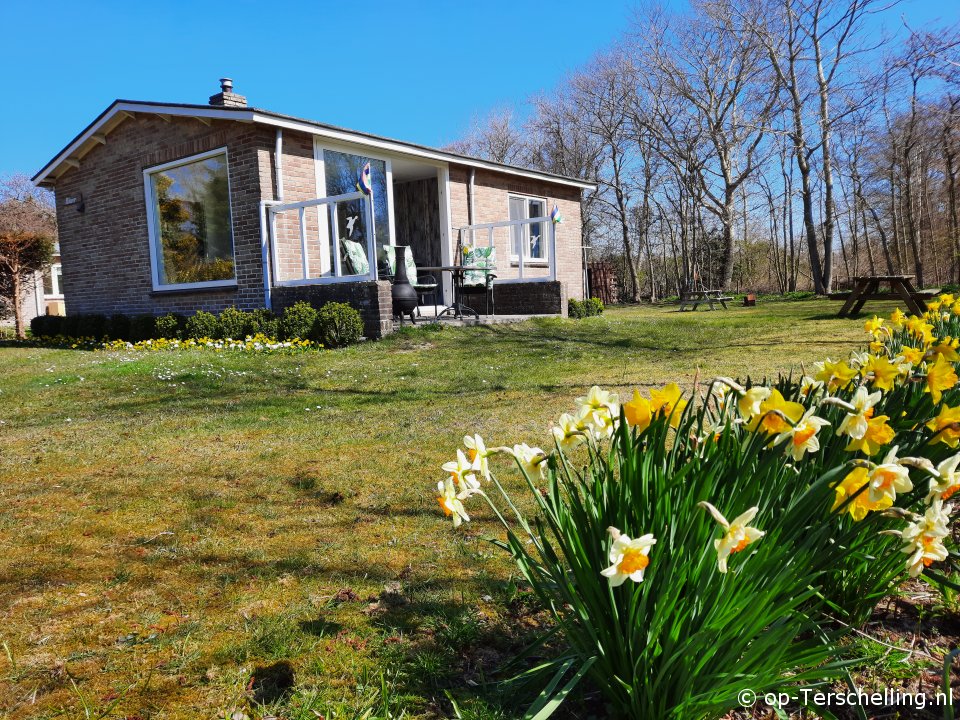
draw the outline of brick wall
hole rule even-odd
[[[555,203],[559,208],[564,221],[556,227],[557,266],[557,280],[565,284],[570,297],[583,299],[582,231],[580,200],[580,189],[547,181],[520,177],[479,169],[475,171],[474,190],[474,210],[476,214],[471,223],[468,210],[469,167],[450,164],[450,202],[452,237],[456,242],[457,229],[469,224],[488,223],[509,220],[509,194],[515,194],[545,199],[548,215]],[[509,261],[510,246],[509,228],[495,230],[494,240],[497,251],[498,278],[518,278],[518,268]],[[547,276],[548,268],[525,264],[524,277]],[[485,232],[477,232],[476,244],[485,245],[488,239]]]
[[[521,315],[554,314],[566,317],[568,313],[567,300],[567,284],[560,281],[543,281],[522,283],[495,284],[489,311],[495,311],[497,315]],[[487,314],[487,294],[481,289],[465,288],[464,293],[464,303],[482,314]]]
[[[259,213],[264,157],[268,163],[274,136],[272,129],[223,120],[212,120],[209,126],[195,119],[171,117],[168,122],[156,115],[139,113],[123,122],[106,136],[106,143],[91,150],[80,162],[80,168],[70,169],[57,180],[55,189],[63,271],[63,283],[67,313],[191,313],[199,309],[218,311],[232,304],[249,310],[264,305]],[[143,169],[225,146],[228,152],[235,265],[237,276],[237,288],[164,292],[153,292]],[[67,197],[83,195],[85,213],[64,204]],[[263,186],[263,197],[272,197],[272,186]]]
[[[273,309],[278,313],[298,301],[307,301],[317,308],[330,301],[345,302],[358,309],[364,321],[365,336],[369,338],[379,338],[393,331],[391,284],[387,281],[364,281],[358,282],[295,286],[275,288],[273,292]]]

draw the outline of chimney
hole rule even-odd
[[[230,107],[247,107],[246,97],[233,92],[233,81],[229,78],[220,78],[220,84],[221,92],[209,98],[209,104],[213,106]]]

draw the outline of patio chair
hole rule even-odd
[[[418,296],[418,304],[423,302],[426,296],[431,296],[436,306],[438,282],[435,277],[427,274],[419,275],[415,261],[412,255],[412,248],[405,255],[405,265],[407,277]],[[396,246],[390,245],[383,245],[391,275],[396,275]],[[416,313],[419,315],[419,305]]]
[[[481,287],[485,290],[486,315],[495,314],[495,301],[493,293],[493,283],[496,277],[496,247],[483,247],[477,246],[471,247],[464,244],[462,256],[462,267],[483,268],[464,271],[463,288],[476,288]]]

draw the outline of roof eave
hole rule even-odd
[[[165,116],[196,117],[258,123],[274,127],[291,129],[342,141],[374,147],[390,152],[448,163],[454,163],[591,190],[597,188],[594,183],[536,170],[503,164],[355,131],[285,116],[253,108],[227,108],[122,100],[116,100],[31,179],[38,185],[51,185],[56,180],[50,175],[70,160],[79,161],[74,155],[79,152],[109,123],[120,113],[148,113]]]

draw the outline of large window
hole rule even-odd
[[[517,261],[522,250],[524,260],[547,261],[547,240],[543,221],[511,226],[511,258]],[[546,213],[545,209],[546,205],[544,200],[519,196],[509,196],[509,220],[515,221],[527,220],[544,217]]]
[[[152,261],[154,265],[154,283],[157,288],[219,286],[235,284],[234,256],[226,149],[220,149],[145,171]]]
[[[374,209],[374,227],[378,260],[382,270],[385,262],[383,246],[390,245],[389,202],[386,161],[324,148],[323,159],[325,193],[327,197],[356,192],[359,173],[369,160],[371,171],[372,200]],[[341,240],[341,275],[364,274],[369,273],[366,240],[366,215],[360,200],[337,204],[338,233]],[[322,255],[321,268],[325,272],[330,268]],[[329,255],[331,250],[327,249],[325,254]]]

